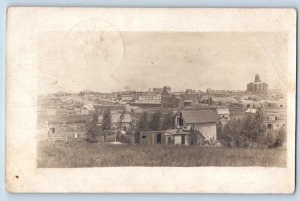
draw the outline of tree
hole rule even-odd
[[[286,134],[287,130],[286,132],[286,127],[284,126],[282,126],[280,130],[278,132],[276,138],[275,145],[274,143],[275,147],[275,148],[283,145],[283,144],[286,140],[286,136],[287,138]]]
[[[146,112],[144,112],[141,117],[138,123],[138,131],[147,131],[149,126],[148,123],[148,113]]]
[[[98,111],[97,111],[93,114],[93,117],[92,121],[87,122],[87,141],[92,142],[96,142],[97,140],[97,138],[101,133],[100,129],[98,125]]]
[[[283,125],[277,133],[275,133],[269,132],[267,136],[266,142],[266,146],[267,145],[269,149],[272,148],[276,148],[282,146],[283,144],[286,140],[286,127],[284,126]]]
[[[174,128],[174,124],[175,118],[172,112],[169,112],[164,118],[162,124],[162,129],[165,130]]]
[[[104,111],[102,122],[102,130],[105,131],[110,130],[111,128],[111,113],[110,109],[108,109]]]
[[[135,141],[135,143],[140,143],[140,132],[143,131],[147,131],[149,126],[148,123],[148,113],[146,112],[144,112],[141,117],[137,124],[134,135]]]
[[[119,118],[117,125],[118,129],[122,129],[122,122],[124,118],[125,112],[124,110],[120,116],[120,120]]]
[[[276,137],[275,137],[273,132],[272,131],[268,131],[266,134],[265,138],[264,139],[264,144],[269,148],[273,148],[276,141]]]
[[[199,137],[200,133],[199,131],[194,125],[190,128],[188,140],[189,145],[194,145],[199,144],[199,140],[200,136]]]
[[[243,142],[243,137],[241,134],[241,132],[243,124],[240,120],[230,120],[225,126],[223,131],[221,135],[220,134],[220,139],[225,146],[227,147],[231,147],[235,146],[238,147],[242,146]]]
[[[104,142],[106,142],[106,137],[111,128],[111,113],[110,109],[108,109],[104,111],[102,122],[102,127],[104,138]]]
[[[222,139],[223,131],[223,126],[220,120],[217,124],[217,139],[220,140]]]
[[[245,137],[241,134],[242,132],[242,130],[244,122],[239,119],[238,120],[234,120],[233,123],[233,136],[232,134],[233,142],[234,146],[238,147],[242,147],[244,145],[243,142],[245,141]]]
[[[127,129],[126,134],[128,140],[129,138],[129,143],[133,143],[134,141],[134,136],[135,138],[133,130],[133,126],[131,126]]]
[[[266,127],[264,123],[264,115],[261,109],[257,109],[256,113],[254,114],[247,115],[244,121],[242,132],[242,134],[244,137],[244,146],[248,146],[249,145],[253,146],[256,143],[260,145],[261,145],[265,136]]]
[[[161,118],[161,113],[162,112],[158,111],[154,113],[152,117],[152,119],[149,123],[149,129],[152,130],[156,131],[160,130],[161,126],[160,124]]]

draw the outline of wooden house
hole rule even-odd
[[[163,131],[143,131],[145,132],[140,132],[139,135],[140,138],[139,139],[140,144],[166,144],[165,137],[165,132]]]

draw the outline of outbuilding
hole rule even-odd
[[[139,133],[139,140],[140,144],[166,144],[165,139],[165,132],[163,131],[144,131]]]

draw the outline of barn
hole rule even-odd
[[[209,140],[216,139],[216,125],[218,121],[218,116],[216,111],[214,110],[200,110],[196,111],[182,111],[179,116],[177,116],[175,120],[176,126],[179,130],[179,128],[183,130],[188,130],[192,127],[196,127],[200,132],[205,139],[205,140]]]

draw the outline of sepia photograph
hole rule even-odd
[[[229,193],[293,193],[295,184],[295,112],[296,78],[296,11],[291,9],[215,9],[77,8],[33,8],[11,7],[7,15],[7,64],[6,147],[6,185],[8,190],[14,192],[98,192]]]
[[[286,75],[287,38],[285,33],[233,33],[143,32],[89,31],[84,29],[90,26],[103,26],[103,22],[95,20],[81,22],[67,33],[44,33],[38,42],[39,53],[38,92],[38,167],[48,167],[147,166],[254,166],[286,167],[286,118],[287,114],[285,89]]]

